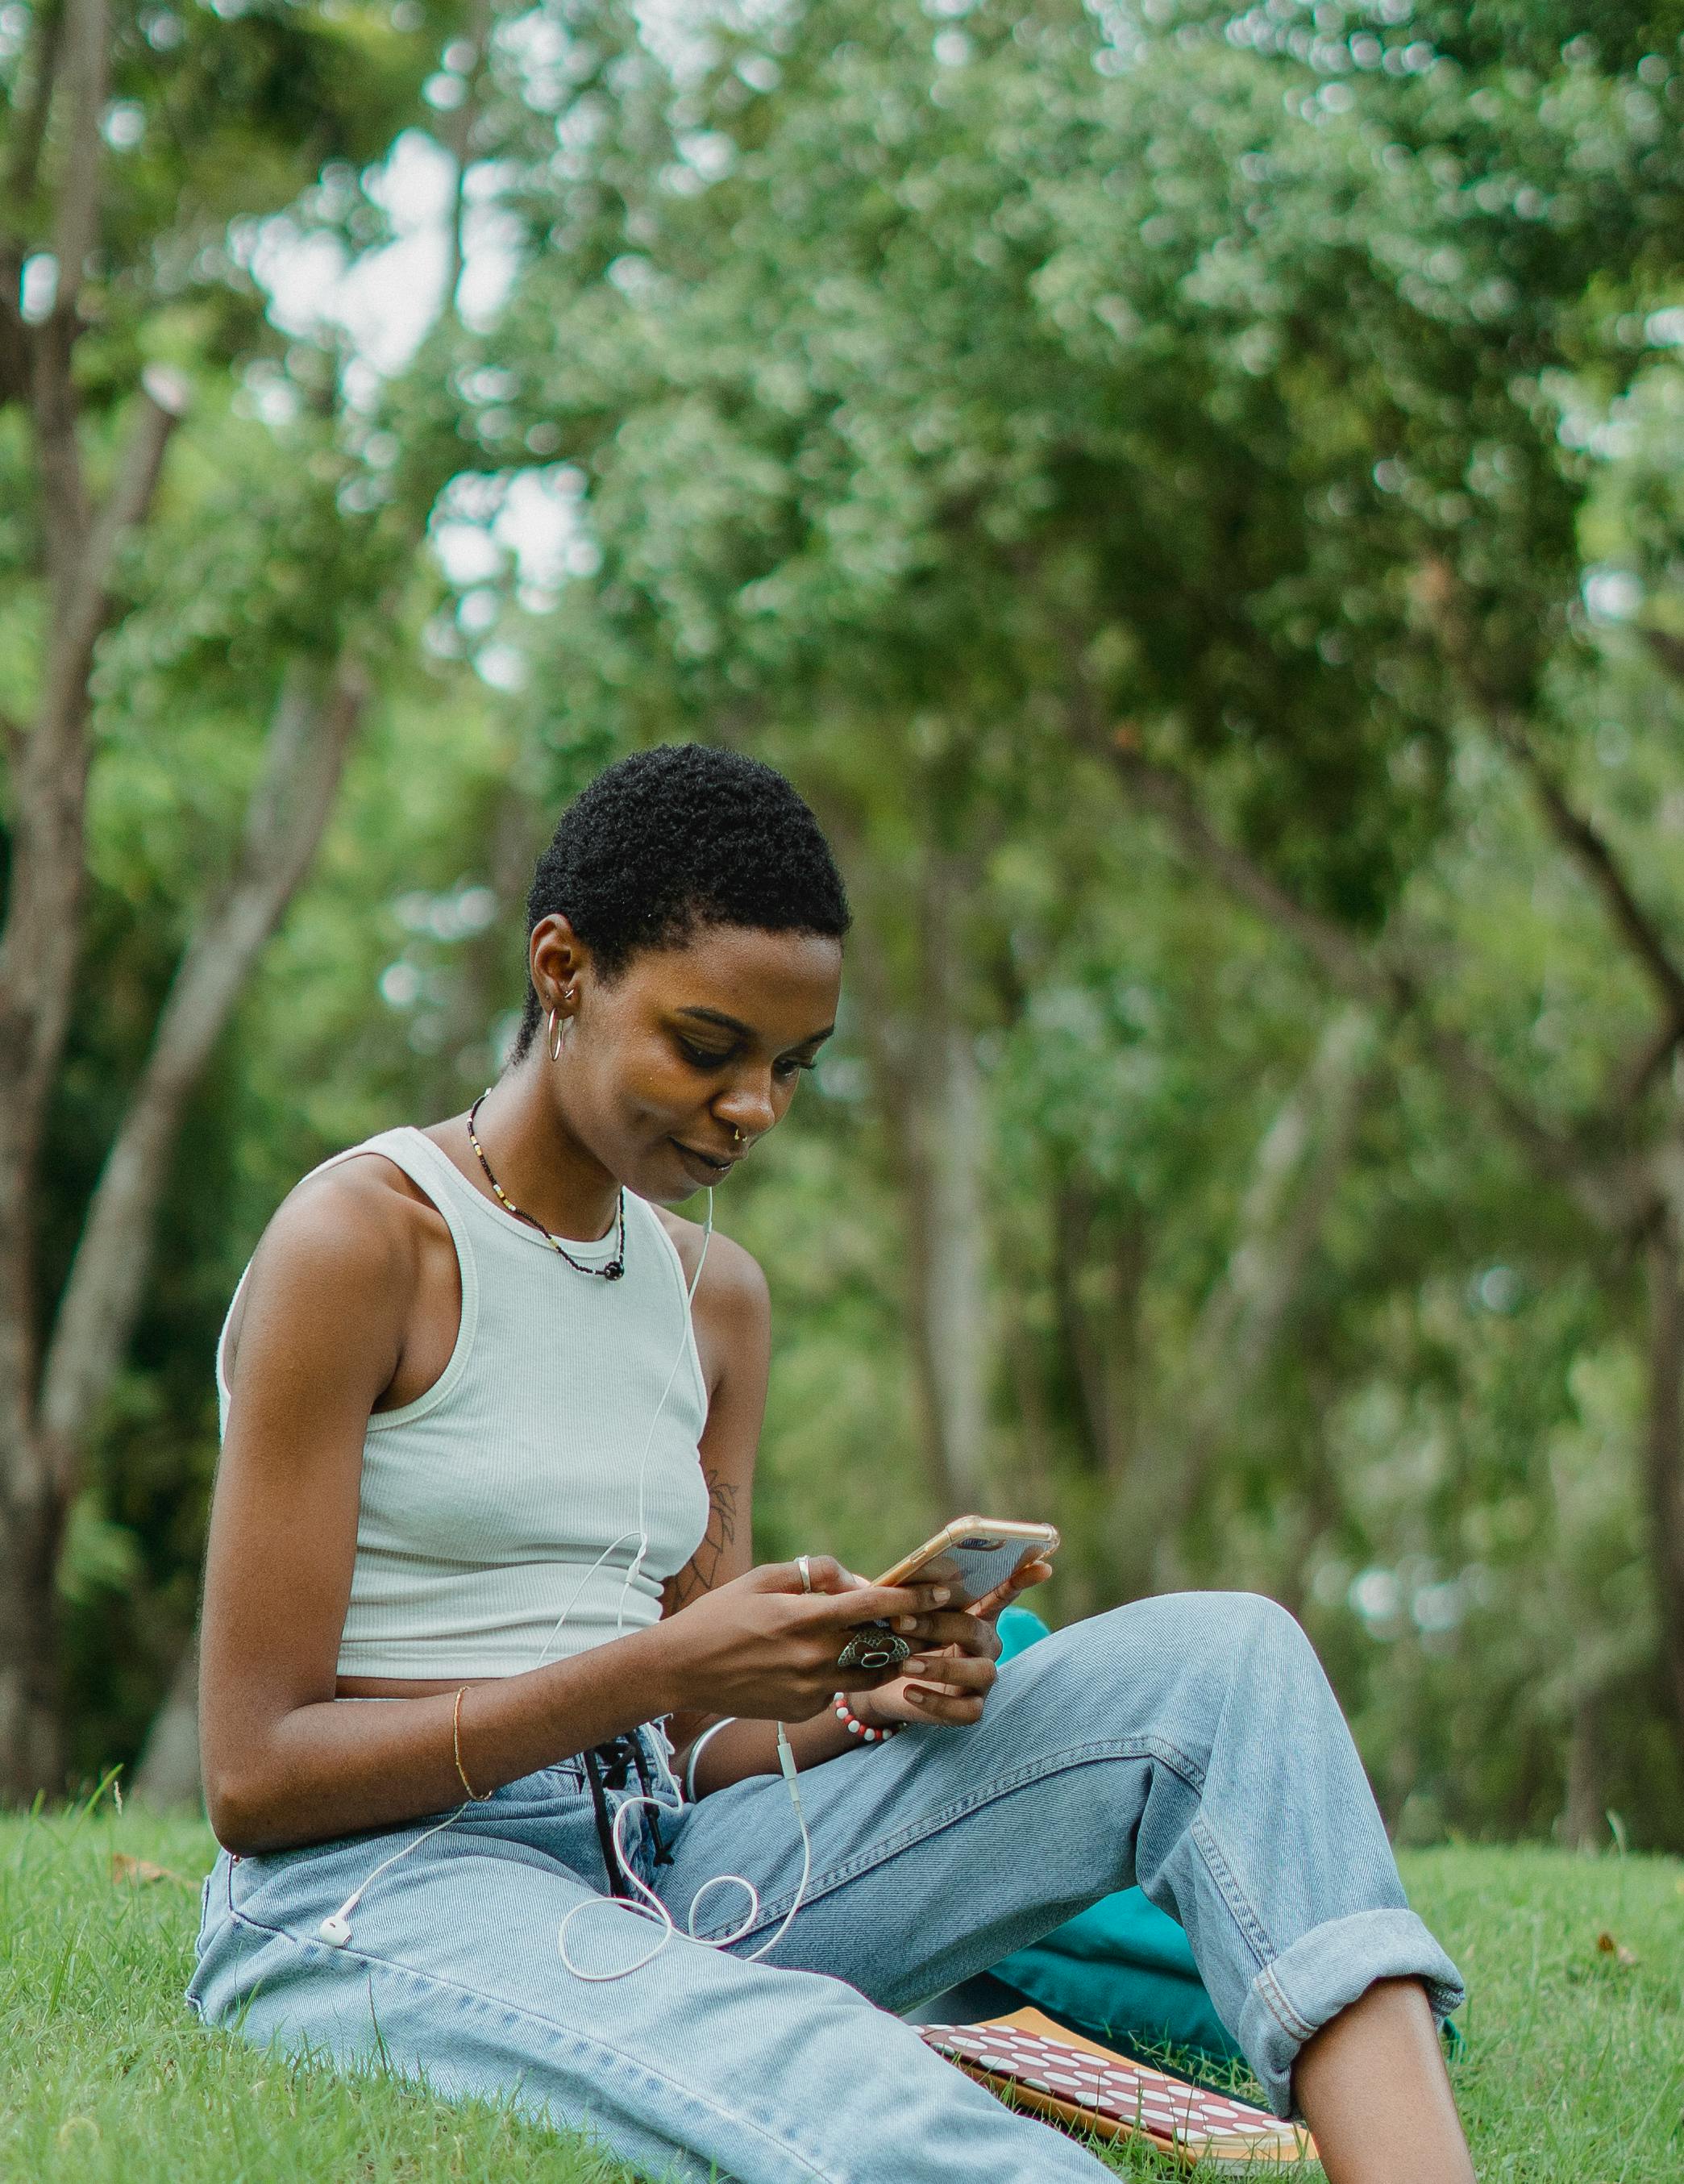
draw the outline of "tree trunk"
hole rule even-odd
[[[1116,1490],[1129,1475],[1136,1451],[1140,1413],[1140,1314],[1146,1266],[1145,1233],[1136,1206],[1113,1220],[1106,1221],[1090,1187],[1073,1178],[1058,1192],[1053,1210],[1055,1224],[1052,1284],[1061,1333],[1075,1374],[1091,1468]]]
[[[906,1318],[924,1466],[933,1501],[946,1518],[966,1513],[984,1498],[987,1482],[988,1308],[981,1164],[982,1100],[974,1042],[963,1008],[964,962],[959,928],[967,892],[967,875],[960,860],[929,849],[921,876],[917,904],[917,1004],[915,1019],[893,989],[881,935],[867,916],[855,928],[850,958],[866,997],[863,1025],[892,1167],[902,1191],[906,1218]]]
[[[366,700],[360,673],[342,660],[324,692],[302,667],[289,677],[276,714],[234,872],[198,926],[177,969],[139,1080],[107,1158],[86,1216],[37,1384],[31,1196],[42,1102],[23,1091],[0,1109],[0,1797],[16,1799],[64,1788],[57,1727],[56,1554],[65,1515],[77,1487],[82,1448],[125,1353],[140,1307],[159,1207],[187,1104],[256,960],[309,866],[334,801],[344,759]],[[43,1052],[54,1069],[64,1028],[53,1022],[54,981],[69,972],[54,963],[36,967],[35,1069]],[[86,746],[59,801],[63,852],[80,885]],[[39,891],[14,870],[8,938],[21,918],[40,914]]]
[[[126,454],[106,501],[92,507],[81,470],[72,360],[81,267],[91,241],[93,150],[89,150],[63,206],[59,307],[30,340],[31,400],[46,541],[47,616],[38,706],[27,735],[8,735],[11,830],[4,916],[0,924],[0,1800],[63,1790],[62,1751],[58,1730],[58,1622],[53,1569],[68,1502],[36,1409],[41,1333],[36,1322],[35,1251],[36,1179],[47,1106],[69,1030],[85,888],[84,818],[90,755],[88,686],[97,642],[109,620],[109,575],[116,552],[146,517],[184,394],[169,372],[148,371]],[[80,134],[96,139],[105,15],[97,0],[81,0],[70,16]]]
[[[968,1035],[962,1026],[947,1026],[913,1121],[918,1142],[912,1166],[913,1186],[908,1207],[912,1340],[932,1474],[941,1483],[954,1516],[977,1507],[984,1496],[988,1467],[986,1424],[986,1304],[982,1212],[975,1139],[979,1125],[979,1084]]]
[[[138,1083],[100,1173],[57,1316],[42,1377],[40,1411],[51,1471],[64,1507],[75,1494],[85,1441],[124,1357],[139,1310],[162,1197],[187,1103],[264,948],[309,869],[335,803],[346,759],[366,706],[367,689],[360,669],[343,657],[326,682],[297,662],[283,680],[233,874],[198,922],[179,964]],[[197,1634],[148,1736],[141,1763],[153,1802],[184,1803],[198,1795]]]
[[[1167,1590],[1189,1582],[1181,1550],[1180,1532],[1210,1481],[1218,1457],[1280,1346],[1351,1156],[1358,1121],[1372,1081],[1375,1028],[1366,1014],[1348,1010],[1328,1024],[1305,1076],[1285,1099],[1258,1145],[1234,1245],[1223,1275],[1205,1301],[1190,1346],[1188,1370],[1170,1412],[1179,1425],[1173,1455],[1160,1462],[1145,1499],[1132,1495],[1118,1507],[1112,1529],[1123,1568],[1136,1589]]]
[[[1567,1760],[1565,1802],[1560,1826],[1561,1837],[1568,1847],[1580,1851],[1598,1848],[1604,1840],[1607,1827],[1605,1781],[1601,1732],[1601,1691],[1586,1689],[1576,1696],[1571,1716]]]
[[[495,1079],[506,1057],[491,1037],[499,1006],[520,998],[524,981],[511,988],[508,921],[520,916],[537,859],[550,832],[533,766],[516,761],[499,788],[483,833],[489,848],[483,875],[501,912],[458,944],[438,1027],[438,1044],[432,1066],[421,1079],[427,1103],[435,1114],[450,1114]]]
[[[903,1111],[907,1183],[911,1338],[929,1468],[952,1517],[971,1511],[984,1498],[987,1479],[987,1295],[981,1167],[982,1099],[974,1039],[962,1007],[963,964],[959,927],[965,881],[955,859],[932,850],[924,878],[919,933],[921,1020],[917,1029],[911,1105]]]
[[[142,1802],[159,1810],[198,1807],[202,1798],[198,1719],[198,1635],[196,1628],[181,1658],[164,1702],[154,1718],[137,1763],[134,1779],[134,1796]]]
[[[1053,1504],[1052,1436],[1037,1341],[1023,1314],[1021,1294],[1014,1288],[1005,1301],[1002,1312],[1004,1345],[1014,1390],[1018,1458],[1009,1476],[1000,1480],[1026,1513],[1034,1516],[1051,1515]]]
[[[1286,1516],[1285,1535],[1268,1585],[1269,1592],[1301,1623],[1305,1620],[1316,1540],[1338,1528],[1345,1504],[1341,1481],[1330,1457],[1326,1424],[1335,1408],[1337,1391],[1336,1376],[1313,1361],[1307,1371],[1313,1425],[1310,1428],[1304,1451],[1304,1474]]]
[[[1375,1050],[1375,1026],[1365,1015],[1352,1010],[1328,1023],[1304,1077],[1285,1100],[1257,1145],[1234,1251],[1195,1333],[1193,1375],[1211,1420],[1247,1389],[1272,1350],[1295,1298],[1350,1157]],[[1234,1385],[1218,1389],[1224,1365]]]
[[[1607,842],[1531,754],[1519,722],[1498,723],[1503,742],[1530,776],[1547,825],[1600,896],[1615,933],[1653,986],[1662,1007],[1637,1055],[1614,1069],[1597,1118],[1570,1130],[1521,1097],[1475,1045],[1438,1018],[1433,971],[1386,939],[1369,943],[1296,900],[1272,875],[1211,824],[1184,772],[1146,757],[1130,730],[1085,733],[1084,740],[1110,760],[1133,799],[1163,819],[1185,857],[1311,956],[1334,984],[1363,1007],[1378,1008],[1412,1028],[1445,1078],[1492,1116],[1543,1183],[1563,1190],[1603,1236],[1642,1247],[1648,1282],[1648,1413],[1642,1451],[1651,1565],[1676,1743],[1684,1752],[1684,1329],[1678,1243],[1684,1221],[1684,1150],[1675,1142],[1633,1143],[1632,1108],[1678,1044],[1684,981],[1659,924],[1648,915]],[[1649,644],[1672,672],[1684,672],[1684,646],[1648,632]]]
[[[197,924],[173,978],[143,1068],[103,1165],[82,1228],[46,1356],[41,1398],[41,1422],[59,1490],[67,1502],[75,1493],[81,1449],[126,1350],[142,1296],[156,1219],[187,1105],[265,944],[308,869],[333,806],[345,759],[366,701],[361,675],[343,660],[322,689],[318,678],[296,663],[283,681],[234,873]]]
[[[1679,1228],[1670,1206],[1654,1223],[1646,1243],[1648,1308],[1648,1413],[1645,1446],[1645,1479],[1662,1658],[1678,1734],[1684,1740],[1684,1291],[1681,1291]]]
[[[58,1602],[54,1580],[64,1513],[52,1492],[44,1457],[16,1402],[8,1404],[3,1429],[4,1497],[0,1506],[0,1804],[25,1803],[39,1791],[58,1796],[66,1786],[60,1723]]]

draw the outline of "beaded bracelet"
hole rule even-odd
[[[833,1710],[850,1734],[867,1743],[885,1740],[899,1734],[905,1724],[895,1724],[878,1727],[868,1726],[862,1722],[848,1706],[845,1694],[839,1691],[834,1695]]]

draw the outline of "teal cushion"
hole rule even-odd
[[[1035,1943],[992,1966],[992,1975],[1062,2021],[1122,2048],[1168,2043],[1229,2059],[1239,2052],[1214,2010],[1196,1970],[1190,1945],[1180,1926],[1135,1888],[1107,1896]],[[1048,1635],[1048,1627],[1030,1610],[1016,1605],[1001,1611],[998,1624],[1005,1660]]]

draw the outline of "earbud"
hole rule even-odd
[[[469,1808],[466,1801],[445,1818],[427,1829],[399,1850],[385,1858],[364,1879],[334,1913],[321,1919],[316,1930],[318,1937],[331,1947],[342,1948],[349,1945],[353,1936],[349,1916],[370,1887],[382,1874],[435,1835],[449,1827]]]

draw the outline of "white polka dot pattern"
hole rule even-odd
[[[1138,2134],[1187,2161],[1210,2162],[1220,2171],[1241,2172],[1314,2160],[1313,2147],[1302,2129],[1244,2103],[1068,2036],[1039,2012],[1027,2008],[1009,2017],[978,2025],[927,2025],[917,2028],[930,2044],[972,2075],[1010,2089],[1022,2103],[1111,2138]]]

